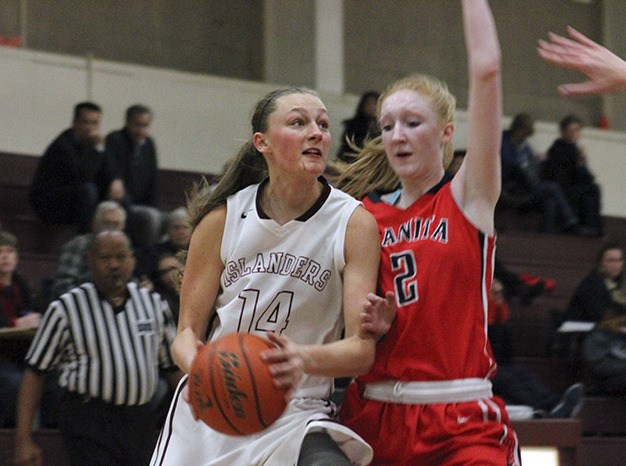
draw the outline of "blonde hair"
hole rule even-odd
[[[377,137],[366,144],[360,152],[355,162],[351,164],[338,163],[334,165],[341,173],[337,181],[337,187],[359,200],[375,190],[387,192],[397,189],[400,184],[399,180],[388,163],[382,142],[382,137]],[[455,122],[456,99],[450,92],[446,84],[438,79],[424,74],[416,74],[401,79],[389,85],[379,97],[377,105],[377,114],[380,118],[381,107],[385,100],[391,95],[401,90],[412,90],[428,98],[436,109],[439,123],[443,125]],[[453,157],[453,145],[449,141],[444,147],[444,151],[442,163],[445,170]]]

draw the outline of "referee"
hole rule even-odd
[[[59,412],[59,427],[72,465],[140,465],[148,463],[153,449],[153,433],[156,429],[153,408],[149,402],[157,390],[159,366],[168,371],[170,385],[175,386],[181,374],[176,368],[169,349],[175,335],[175,329],[168,305],[160,296],[131,282],[135,261],[128,237],[122,232],[109,230],[97,233],[90,248],[87,259],[93,278],[93,283],[85,283],[66,293],[50,304],[26,357],[27,368],[24,375],[18,400],[14,459],[16,464],[42,465],[41,449],[32,440],[33,419],[42,396],[43,377],[46,371],[59,368],[59,383],[65,393]]]

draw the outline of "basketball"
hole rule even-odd
[[[285,393],[275,387],[267,365],[259,356],[261,352],[274,346],[270,341],[255,335],[244,333],[232,333],[206,344],[200,349],[189,374],[189,399],[200,419],[213,429],[224,434],[237,436],[253,434],[262,431],[276,421],[284,411],[286,407]]]

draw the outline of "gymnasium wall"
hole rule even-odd
[[[102,131],[107,132],[122,126],[124,111],[131,103],[142,102],[152,106],[155,115],[152,131],[158,146],[161,166],[165,168],[212,173],[219,173],[226,162],[249,135],[249,118],[253,105],[260,96],[275,87],[271,84],[238,80],[96,60],[0,47],[0,151],[30,155],[40,155],[59,132],[70,125],[73,105],[80,100],[91,99],[103,105]],[[626,133],[585,128],[582,143],[586,149],[591,167],[604,189],[604,214],[626,217],[626,185],[622,182],[626,167]],[[352,114],[358,99],[356,94],[322,96],[332,118],[333,151],[337,146],[341,130],[340,121]],[[532,141],[538,151],[545,151],[557,135],[556,123],[538,122]],[[465,113],[460,109],[455,134],[455,145],[462,148],[466,143]]]

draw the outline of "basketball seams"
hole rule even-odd
[[[269,427],[282,415],[287,405],[283,392],[276,388],[267,365],[259,356],[262,351],[273,348],[272,344],[264,338],[252,334],[235,332],[217,339],[208,343],[199,351],[190,373],[190,378],[196,377],[196,383],[187,383],[193,391],[191,401],[198,411],[199,418],[214,430],[227,435],[250,435],[261,431]]]
[[[211,350],[208,358],[207,359],[210,377],[211,389],[213,394],[213,398],[223,418],[228,424],[235,434],[243,435],[241,431],[237,429],[228,415],[224,410],[221,403],[219,402],[220,398],[217,393],[216,380],[218,380],[214,371],[222,366],[214,362],[215,355],[218,351],[218,347],[213,346],[209,349]],[[219,379],[221,381],[221,375]]]
[[[263,415],[261,411],[261,402],[260,402],[257,384],[255,376],[248,352],[248,349],[244,343],[244,339],[243,334],[239,334],[238,343],[239,341],[240,350],[242,355],[245,360],[245,366],[248,372],[250,382],[254,396],[254,406],[256,410],[257,414],[257,418],[259,422],[264,429],[268,427],[268,425],[264,419]],[[255,338],[255,344],[258,342],[263,344],[265,346],[262,342]],[[255,336],[250,334],[249,334],[251,336]]]

